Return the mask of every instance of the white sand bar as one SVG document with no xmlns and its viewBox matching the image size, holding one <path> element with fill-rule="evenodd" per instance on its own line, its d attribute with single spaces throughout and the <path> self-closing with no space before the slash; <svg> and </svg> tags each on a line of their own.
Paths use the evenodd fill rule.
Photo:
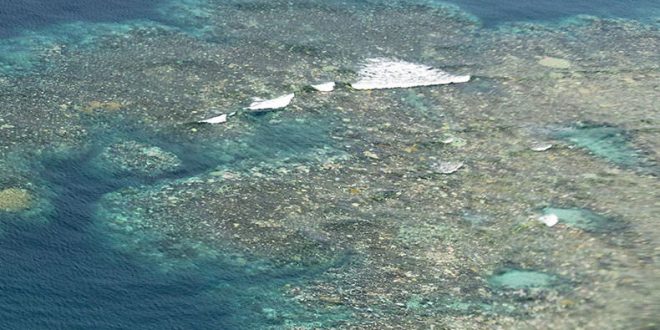
<svg viewBox="0 0 660 330">
<path fill-rule="evenodd" d="M 354 89 L 361 90 L 377 89 L 406 88 L 423 86 L 427 86 L 466 82 L 470 80 L 470 75 L 453 75 L 435 68 L 429 66 L 402 61 L 401 60 L 382 58 L 373 58 L 367 60 L 362 69 L 358 72 L 359 80 L 351 85 Z"/>
</svg>

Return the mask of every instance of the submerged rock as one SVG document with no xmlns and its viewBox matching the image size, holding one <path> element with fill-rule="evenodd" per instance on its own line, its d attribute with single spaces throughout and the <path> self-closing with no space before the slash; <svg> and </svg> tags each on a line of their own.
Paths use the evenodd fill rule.
<svg viewBox="0 0 660 330">
<path fill-rule="evenodd" d="M 567 60 L 559 58 L 549 57 L 546 57 L 548 56 L 542 58 L 537 62 L 541 65 L 547 67 L 558 69 L 566 69 L 570 67 L 571 63 Z"/>
<path fill-rule="evenodd" d="M 364 156 L 365 156 L 372 159 L 376 159 L 377 160 L 381 158 L 375 153 L 367 150 L 363 152 Z"/>
<path fill-rule="evenodd" d="M 97 158 L 98 163 L 104 168 L 116 173 L 130 173 L 136 175 L 150 177 L 158 176 L 168 172 L 176 171 L 182 164 L 180 160 L 175 154 L 165 151 L 158 147 L 148 145 L 134 141 L 126 141 L 107 146 Z"/>
<path fill-rule="evenodd" d="M 470 75 L 452 75 L 446 72 L 424 65 L 412 63 L 394 59 L 380 58 L 375 58 L 366 60 L 366 64 L 359 72 L 359 80 L 351 85 L 352 88 L 359 90 L 379 89 L 404 88 L 438 85 L 456 83 L 463 83 L 470 80 Z"/>
<path fill-rule="evenodd" d="M 21 211 L 27 209 L 31 206 L 33 198 L 30 192 L 24 189 L 12 187 L 0 190 L 0 211 L 12 212 L 16 212 Z"/>
</svg>

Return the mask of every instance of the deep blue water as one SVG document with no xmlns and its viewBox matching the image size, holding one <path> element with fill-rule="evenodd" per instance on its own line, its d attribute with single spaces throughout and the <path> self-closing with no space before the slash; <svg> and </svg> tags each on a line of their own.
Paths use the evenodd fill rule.
<svg viewBox="0 0 660 330">
<path fill-rule="evenodd" d="M 0 242 L 0 329 L 52 329 L 97 328 L 101 329 L 122 328 L 194 328 L 213 328 L 210 324 L 223 325 L 232 305 L 205 300 L 204 292 L 219 284 L 219 277 L 205 276 L 206 272 L 163 273 L 115 251 L 104 244 L 104 238 L 91 228 L 94 202 L 104 194 L 125 185 L 140 183 L 127 180 L 114 180 L 91 171 L 86 166 L 87 159 L 83 156 L 76 159 L 46 161 L 42 170 L 43 178 L 56 195 L 53 201 L 54 212 L 44 224 L 22 224 L 19 219 L 3 218 L 5 232 Z"/>
<path fill-rule="evenodd" d="M 447 0 L 479 18 L 485 26 L 492 26 L 502 23 L 521 21 L 553 21 L 571 16 L 584 14 L 602 17 L 629 18 L 635 19 L 657 17 L 660 9 L 660 1 L 654 0 Z"/>
<path fill-rule="evenodd" d="M 55 24 L 76 21 L 99 22 L 118 22 L 134 19 L 147 19 L 168 21 L 168 17 L 161 17 L 155 8 L 168 0 L 75 0 L 0 0 L 0 37 L 11 36 L 25 29 L 35 29 Z M 585 14 L 606 17 L 640 18 L 657 17 L 660 9 L 660 1 L 652 0 L 533 0 L 529 1 L 511 0 L 445 0 L 446 2 L 454 4 L 476 16 L 487 26 L 514 21 L 541 20 L 554 20 L 574 15 Z M 430 0 L 439 3 L 443 1 Z"/>
<path fill-rule="evenodd" d="M 115 242 L 95 220 L 97 202 L 104 194 L 131 186 L 154 184 L 158 181 L 192 176 L 224 162 L 239 162 L 244 159 L 226 157 L 232 150 L 225 150 L 213 156 L 212 151 L 218 149 L 218 145 L 208 145 L 147 134 L 128 128 L 124 133 L 117 129 L 95 135 L 95 148 L 67 158 L 55 155 L 34 162 L 35 172 L 40 174 L 39 184 L 50 190 L 54 211 L 45 216 L 45 221 L 35 221 L 14 215 L 0 214 L 0 329 L 250 329 L 279 324 L 280 320 L 273 320 L 266 317 L 262 310 L 268 308 L 294 313 L 297 309 L 279 299 L 278 288 L 312 276 L 322 269 L 270 268 L 256 273 L 245 270 L 250 266 L 239 267 L 223 258 L 195 258 L 184 266 L 166 268 L 163 260 L 117 251 Z M 185 164 L 180 171 L 155 178 L 143 178 L 135 176 L 119 176 L 94 165 L 94 157 L 114 138 L 137 138 L 177 152 Z M 284 124 L 264 127 L 260 134 L 245 140 L 244 147 L 253 151 L 255 158 L 273 159 L 277 152 L 297 153 L 320 144 L 318 129 L 312 128 L 295 135 L 295 126 Z M 261 149 L 266 141 L 273 141 L 276 145 L 269 150 Z M 258 125 L 264 118 L 254 118 L 254 124 Z M 235 154 L 246 154 L 236 149 Z"/>
<path fill-rule="evenodd" d="M 91 226 L 94 204 L 103 194 L 127 185 L 140 183 L 109 178 L 89 170 L 83 157 L 79 159 L 45 161 L 41 180 L 49 185 L 57 196 L 53 201 L 55 212 L 44 224 L 25 223 L 5 216 L 0 241 L 0 329 L 75 329 L 79 328 L 114 329 L 122 328 L 199 329 L 230 329 L 246 326 L 246 319 L 258 315 L 258 311 L 246 312 L 250 301 L 260 300 L 259 296 L 239 295 L 249 287 L 262 287 L 264 293 L 277 287 L 280 277 L 253 278 L 224 264 L 206 264 L 194 271 L 165 273 L 135 257 L 112 250 Z M 97 22 L 119 22 L 134 19 L 162 19 L 154 8 L 165 0 L 78 0 L 0 0 L 0 38 L 14 36 L 27 29 L 36 29 L 74 21 Z M 645 17 L 660 7 L 657 0 L 626 1 L 622 0 L 452 0 L 455 4 L 477 16 L 487 25 L 526 20 L 553 20 L 578 14 L 628 18 Z"/>
<path fill-rule="evenodd" d="M 4 37 L 14 35 L 25 29 L 35 29 L 55 24 L 76 21 L 101 22 L 118 22 L 131 19 L 157 19 L 158 16 L 153 7 L 163 0 L 106 0 L 100 1 L 80 0 L 76 1 L 66 0 L 0 0 L 0 37 Z"/>
</svg>

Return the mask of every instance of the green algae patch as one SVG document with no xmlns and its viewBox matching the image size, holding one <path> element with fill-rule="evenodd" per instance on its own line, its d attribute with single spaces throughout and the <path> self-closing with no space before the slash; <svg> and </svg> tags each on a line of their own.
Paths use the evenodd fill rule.
<svg viewBox="0 0 660 330">
<path fill-rule="evenodd" d="M 607 160 L 615 164 L 623 166 L 631 166 L 638 165 L 641 161 L 639 153 L 632 145 L 629 137 L 623 129 L 604 125 L 600 126 L 594 125 L 583 125 L 563 130 L 557 134 L 557 137 L 565 140 L 579 147 L 587 150 L 596 156 Z"/>
<path fill-rule="evenodd" d="M 27 209 L 31 207 L 33 198 L 31 194 L 27 190 L 19 188 L 8 188 L 0 191 L 0 211 L 13 212 L 18 212 Z"/>
<path fill-rule="evenodd" d="M 540 272 L 529 270 L 509 269 L 491 276 L 488 280 L 489 283 L 492 287 L 502 289 L 514 289 L 537 288 L 545 288 L 549 287 L 556 282 L 557 278 L 555 276 Z"/>
<path fill-rule="evenodd" d="M 618 229 L 623 225 L 619 222 L 603 216 L 586 209 L 574 208 L 557 208 L 549 207 L 542 210 L 543 214 L 554 214 L 559 218 L 559 222 L 565 224 L 570 227 L 578 228 L 590 232 L 600 232 Z"/>
</svg>

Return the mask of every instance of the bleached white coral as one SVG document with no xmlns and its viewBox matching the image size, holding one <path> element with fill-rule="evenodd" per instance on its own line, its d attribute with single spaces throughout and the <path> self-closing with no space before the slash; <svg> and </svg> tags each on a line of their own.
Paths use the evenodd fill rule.
<svg viewBox="0 0 660 330">
<path fill-rule="evenodd" d="M 225 123 L 227 120 L 227 114 L 223 114 L 221 115 L 207 119 L 198 122 L 201 123 L 207 123 L 212 124 Z"/>
<path fill-rule="evenodd" d="M 250 110 L 259 110 L 276 109 L 283 108 L 290 104 L 295 95 L 296 94 L 292 93 L 276 98 L 267 100 L 263 100 L 252 102 L 248 108 Z"/>
<path fill-rule="evenodd" d="M 351 85 L 354 89 L 361 90 L 376 89 L 405 88 L 438 85 L 454 83 L 463 83 L 469 81 L 470 75 L 452 75 L 448 73 L 432 67 L 424 65 L 412 63 L 400 60 L 384 58 L 373 58 L 367 60 L 366 63 L 359 72 L 359 80 Z"/>
<path fill-rule="evenodd" d="M 553 214 L 545 214 L 547 215 L 543 215 L 537 218 L 538 220 L 539 221 L 545 224 L 546 226 L 551 227 L 558 223 L 559 219 L 557 215 Z"/>
<path fill-rule="evenodd" d="M 335 82 L 328 82 L 326 83 L 317 84 L 315 85 L 311 85 L 312 88 L 317 91 L 324 92 L 330 92 L 334 90 L 335 86 Z"/>
</svg>

